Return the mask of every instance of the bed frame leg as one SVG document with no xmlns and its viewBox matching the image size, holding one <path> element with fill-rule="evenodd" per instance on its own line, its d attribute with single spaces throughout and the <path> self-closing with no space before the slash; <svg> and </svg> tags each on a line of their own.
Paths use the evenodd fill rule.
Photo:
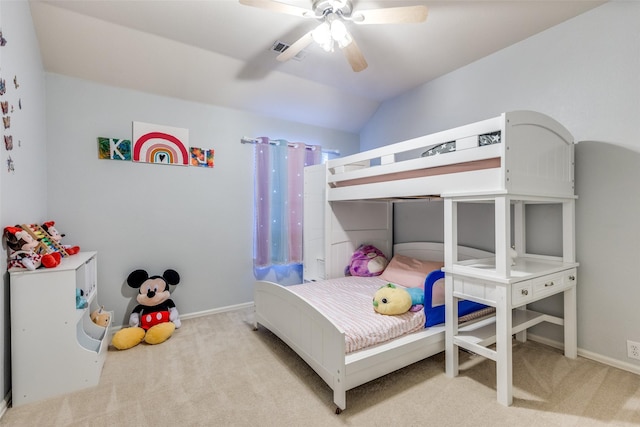
<svg viewBox="0 0 640 427">
<path fill-rule="evenodd" d="M 335 410 L 336 415 L 339 415 L 346 407 L 346 390 L 344 390 L 340 387 L 337 387 L 334 391 L 334 402 L 336 405 L 336 412 Z M 342 382 L 338 383 L 342 385 Z"/>
</svg>

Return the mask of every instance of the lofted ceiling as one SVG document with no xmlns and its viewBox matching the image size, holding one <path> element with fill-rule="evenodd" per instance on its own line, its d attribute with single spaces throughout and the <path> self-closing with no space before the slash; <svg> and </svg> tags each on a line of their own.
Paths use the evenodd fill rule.
<svg viewBox="0 0 640 427">
<path fill-rule="evenodd" d="M 599 0 L 515 0 L 505 1 L 353 0 L 355 10 L 423 4 L 428 7 L 428 19 L 423 23 L 358 26 L 352 23 L 348 26 L 370 66 L 362 72 L 354 73 L 340 50 L 328 54 L 314 44 L 306 48 L 302 59 L 279 63 L 271 47 L 277 40 L 289 45 L 317 25 L 316 21 L 244 5 L 235 0 L 29 0 L 45 70 L 110 85 L 231 108 L 235 108 L 284 119 L 357 133 L 382 102 L 560 23 L 603 3 Z M 298 7 L 311 8 L 312 0 L 278 0 Z"/>
</svg>

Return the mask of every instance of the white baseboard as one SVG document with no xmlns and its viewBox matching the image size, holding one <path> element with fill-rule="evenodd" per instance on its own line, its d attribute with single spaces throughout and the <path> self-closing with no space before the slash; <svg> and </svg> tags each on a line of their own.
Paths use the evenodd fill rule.
<svg viewBox="0 0 640 427">
<path fill-rule="evenodd" d="M 220 313 L 240 310 L 250 308 L 254 306 L 254 302 L 245 303 L 229 306 L 208 310 L 202 311 L 200 312 L 190 313 L 186 315 L 180 315 L 180 319 L 184 320 L 185 319 L 189 319 L 194 318 Z"/>
<path fill-rule="evenodd" d="M 239 310 L 250 308 L 254 306 L 254 301 L 250 302 L 228 306 L 207 310 L 193 313 L 183 314 L 179 316 L 181 320 L 191 319 L 214 314 Z M 124 327 L 124 325 L 119 325 L 117 326 L 112 326 L 110 330 L 112 334 L 116 332 Z"/>
<path fill-rule="evenodd" d="M 10 405 L 12 397 L 12 392 L 13 391 L 9 390 L 4 399 L 0 403 L 0 419 L 2 418 L 8 409 Z"/>
<path fill-rule="evenodd" d="M 578 355 L 585 358 L 610 366 L 636 374 L 640 376 L 640 366 L 615 359 L 582 349 L 578 348 Z M 537 342 L 562 350 L 564 347 L 563 343 L 540 336 L 535 334 L 527 333 L 527 339 Z"/>
</svg>

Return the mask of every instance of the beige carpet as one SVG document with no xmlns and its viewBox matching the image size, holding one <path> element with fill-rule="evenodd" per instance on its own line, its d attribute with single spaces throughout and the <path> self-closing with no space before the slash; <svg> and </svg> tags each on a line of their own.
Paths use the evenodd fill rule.
<svg viewBox="0 0 640 427">
<path fill-rule="evenodd" d="M 99 385 L 83 391 L 9 409 L 0 420 L 1 426 L 334 426 L 415 426 L 422 425 L 455 426 L 636 426 L 640 425 L 640 376 L 581 358 L 570 360 L 554 349 L 532 342 L 514 345 L 514 405 L 508 408 L 495 402 L 495 362 L 462 354 L 463 368 L 459 377 L 451 380 L 444 375 L 444 356 L 440 354 L 347 392 L 347 410 L 336 416 L 331 391 L 313 371 L 272 334 L 263 328 L 256 332 L 252 331 L 252 310 L 244 310 L 186 320 L 169 341 L 156 346 L 141 345 L 126 351 L 109 351 Z"/>
</svg>

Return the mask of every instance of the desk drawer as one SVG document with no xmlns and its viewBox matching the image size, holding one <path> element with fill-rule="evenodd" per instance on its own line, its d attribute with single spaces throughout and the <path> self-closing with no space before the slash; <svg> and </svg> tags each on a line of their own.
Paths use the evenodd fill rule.
<svg viewBox="0 0 640 427">
<path fill-rule="evenodd" d="M 576 269 L 572 269 L 567 271 L 560 273 L 542 277 L 534 280 L 533 283 L 533 293 L 537 300 L 538 299 L 545 296 L 554 294 L 569 288 L 576 283 Z"/>
<path fill-rule="evenodd" d="M 571 269 L 563 272 L 547 275 L 530 280 L 514 284 L 512 290 L 512 306 L 517 307 L 529 303 L 563 291 L 575 285 L 577 280 L 576 269 Z"/>
<path fill-rule="evenodd" d="M 515 284 L 512 289 L 512 306 L 519 306 L 533 300 L 533 286 L 532 281 L 526 281 L 519 283 Z"/>
</svg>

